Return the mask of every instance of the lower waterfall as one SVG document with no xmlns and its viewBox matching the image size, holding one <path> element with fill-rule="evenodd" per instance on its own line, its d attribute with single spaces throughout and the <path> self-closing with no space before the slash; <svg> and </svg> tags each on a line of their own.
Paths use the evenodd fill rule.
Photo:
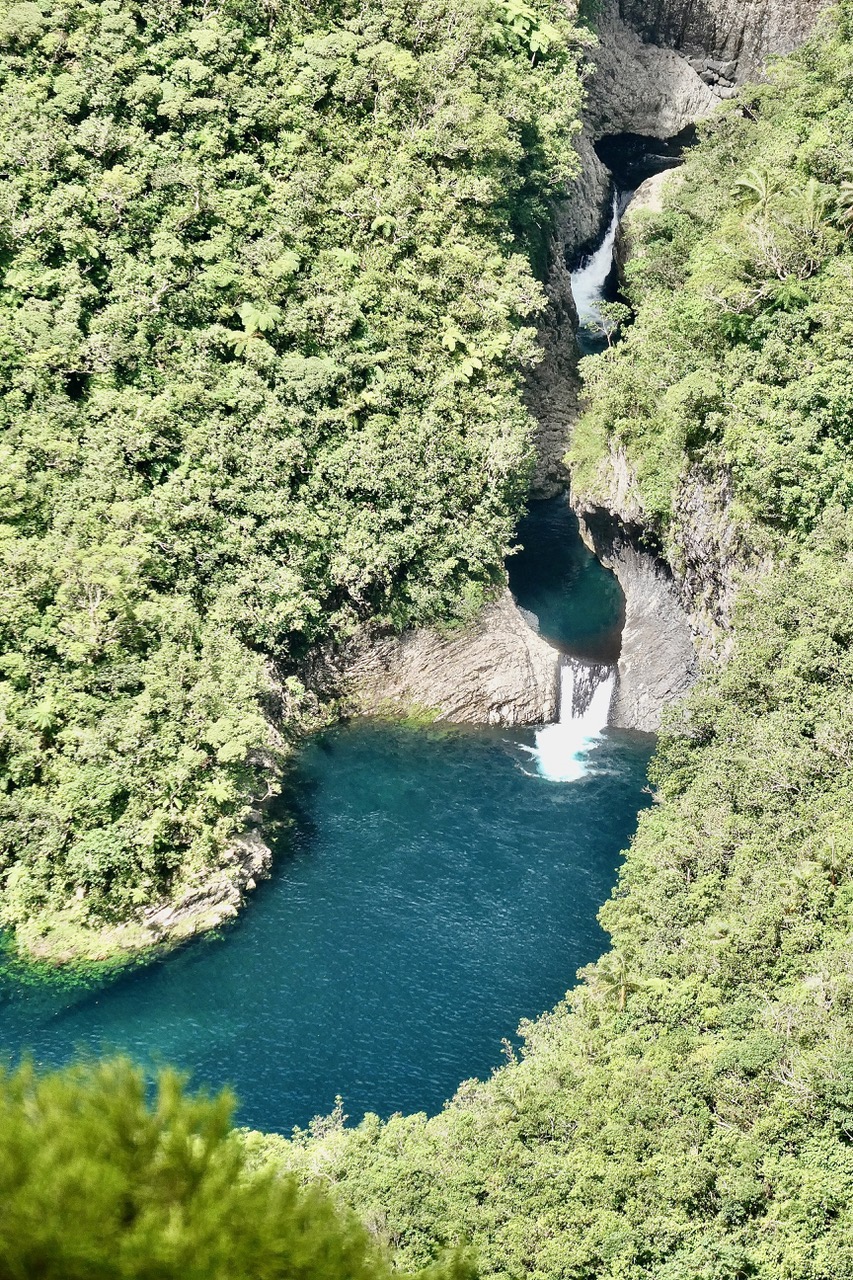
<svg viewBox="0 0 853 1280">
<path fill-rule="evenodd" d="M 616 679 L 616 667 L 611 665 L 591 664 L 564 657 L 560 670 L 560 698 L 559 721 L 538 731 L 534 753 L 540 775 L 552 780 L 568 782 L 580 779 L 589 772 L 589 752 L 607 727 Z"/>
</svg>

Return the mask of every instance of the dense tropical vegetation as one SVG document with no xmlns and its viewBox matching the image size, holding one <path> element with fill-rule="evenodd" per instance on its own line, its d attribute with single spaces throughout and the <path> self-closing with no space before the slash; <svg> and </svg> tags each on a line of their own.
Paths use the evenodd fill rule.
<svg viewBox="0 0 853 1280">
<path fill-rule="evenodd" d="M 140 1072 L 121 1059 L 38 1076 L 28 1066 L 0 1077 L 0 1274 L 7 1280 L 232 1280 L 391 1280 L 388 1258 L 351 1214 L 341 1214 L 318 1189 L 300 1190 L 295 1181 L 250 1169 L 243 1149 L 231 1126 L 231 1098 L 187 1095 L 174 1073 L 162 1072 L 152 1097 Z M 464 1255 L 458 1253 L 423 1275 L 420 1280 L 470 1280 L 471 1268 Z"/>
<path fill-rule="evenodd" d="M 390 623 L 463 615 L 490 587 L 522 495 L 531 439 L 517 394 L 541 294 L 531 273 L 551 188 L 564 181 L 577 92 L 570 33 L 555 6 L 457 0 L 455 4 L 210 9 L 149 3 L 2 6 L 4 463 L 3 614 L 4 921 L 14 924 L 79 900 L 81 914 L 123 913 L 217 853 L 258 782 L 248 761 L 270 745 L 266 699 L 278 697 L 291 725 L 313 712 L 298 672 L 312 646 L 370 616 Z M 572 448 L 577 483 L 591 499 L 608 497 L 608 458 L 623 452 L 649 538 L 679 567 L 691 493 L 703 492 L 732 557 L 748 567 L 725 650 L 666 728 L 654 768 L 660 803 L 645 814 L 604 919 L 614 944 L 558 1009 L 525 1028 L 526 1051 L 485 1083 L 467 1082 L 440 1116 L 321 1120 L 294 1139 L 229 1135 L 226 1103 L 185 1100 L 168 1076 L 152 1104 L 132 1069 L 114 1064 L 39 1080 L 25 1071 L 0 1083 L 0 1263 L 12 1275 L 385 1275 L 384 1245 L 413 1271 L 471 1241 L 484 1276 L 580 1280 L 853 1280 L 853 574 L 851 341 L 853 337 L 853 3 L 845 0 L 825 32 L 709 122 L 662 214 L 645 220 L 628 286 L 635 317 L 619 342 L 584 367 L 590 405 Z M 314 1194 L 303 1199 L 284 1170 L 324 1185 L 371 1228 L 375 1245 Z"/>
<path fill-rule="evenodd" d="M 662 214 L 645 219 L 629 284 L 636 321 L 611 350 L 585 364 L 589 406 L 572 454 L 578 482 L 590 497 L 607 497 L 609 459 L 620 449 L 629 462 L 648 535 L 677 563 L 685 524 L 684 493 L 701 485 L 714 523 L 714 495 L 726 497 L 725 526 L 751 572 L 740 593 L 725 660 L 712 665 L 665 731 L 653 772 L 660 802 L 643 815 L 616 892 L 602 914 L 614 944 L 558 1009 L 526 1028 L 526 1052 L 485 1083 L 468 1082 L 439 1117 L 368 1118 L 352 1131 L 332 1121 L 294 1141 L 254 1137 L 255 1155 L 327 1182 L 414 1266 L 450 1242 L 473 1240 L 484 1276 L 576 1280 L 849 1280 L 853 1275 L 853 574 L 851 343 L 853 339 L 853 7 L 846 2 L 829 29 L 709 122 Z"/>
<path fill-rule="evenodd" d="M 172 0 L 3 0 L 0 4 L 0 451 L 0 923 L 49 953 L 52 935 L 126 917 L 216 862 L 254 800 L 269 794 L 277 751 L 318 712 L 302 674 L 306 657 L 369 618 L 386 626 L 465 618 L 495 586 L 524 496 L 531 460 L 531 422 L 519 396 L 522 377 L 536 356 L 535 323 L 545 297 L 531 264 L 542 266 L 550 198 L 573 171 L 580 41 L 558 0 L 273 0 L 176 3 Z"/>
</svg>

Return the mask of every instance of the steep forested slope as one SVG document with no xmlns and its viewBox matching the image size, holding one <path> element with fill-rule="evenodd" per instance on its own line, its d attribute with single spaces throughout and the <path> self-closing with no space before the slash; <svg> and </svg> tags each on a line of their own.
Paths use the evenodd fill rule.
<svg viewBox="0 0 853 1280">
<path fill-rule="evenodd" d="M 631 285 L 637 320 L 623 341 L 585 368 L 591 404 L 574 453 L 579 482 L 605 497 L 611 444 L 627 454 L 648 527 L 677 556 L 671 513 L 686 468 L 712 479 L 728 471 L 739 535 L 772 566 L 741 595 L 726 662 L 708 672 L 663 736 L 654 774 L 661 802 L 643 816 L 616 892 L 602 914 L 614 945 L 561 1007 L 527 1029 L 527 1053 L 484 1084 L 466 1084 L 443 1115 L 368 1119 L 351 1133 L 332 1124 L 291 1144 L 256 1139 L 258 1151 L 330 1183 L 413 1262 L 450 1240 L 473 1239 L 486 1276 L 626 1280 L 841 1280 L 853 1276 L 853 523 L 849 508 L 853 439 L 850 363 L 853 314 L 853 10 L 848 2 L 838 16 L 839 26 L 778 67 L 768 85 L 748 93 L 711 123 L 665 213 L 648 221 Z"/>
<path fill-rule="evenodd" d="M 574 33 L 558 0 L 369 0 L 333 3 L 179 3 L 165 0 L 0 3 L 0 415 L 0 863 L 2 924 L 84 924 L 123 917 L 217 857 L 253 798 L 267 791 L 263 754 L 312 715 L 313 705 L 297 674 L 311 647 L 369 617 L 395 625 L 466 616 L 494 586 L 524 493 L 531 459 L 531 426 L 520 399 L 520 380 L 535 354 L 535 319 L 544 299 L 529 263 L 542 253 L 549 197 L 569 175 L 579 91 Z"/>
</svg>

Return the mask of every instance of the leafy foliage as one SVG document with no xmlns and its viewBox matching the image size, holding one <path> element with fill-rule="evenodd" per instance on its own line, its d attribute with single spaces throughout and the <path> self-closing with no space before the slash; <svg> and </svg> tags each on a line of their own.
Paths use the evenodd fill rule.
<svg viewBox="0 0 853 1280">
<path fill-rule="evenodd" d="M 601 482 L 614 446 L 628 455 L 648 521 L 673 555 L 677 552 L 671 516 L 685 469 L 731 477 L 731 519 L 770 554 L 771 567 L 740 594 L 726 660 L 707 672 L 664 732 L 653 772 L 660 802 L 643 814 L 614 895 L 601 914 L 614 946 L 555 1011 L 525 1027 L 526 1053 L 483 1083 L 468 1082 L 439 1117 L 367 1118 L 352 1131 L 333 1120 L 294 1140 L 252 1137 L 253 1158 L 324 1178 L 396 1243 L 410 1265 L 451 1241 L 473 1240 L 486 1276 L 597 1280 L 850 1280 L 853 1274 L 853 972 L 850 947 L 853 886 L 853 525 L 850 512 L 852 417 L 849 370 L 853 300 L 853 245 L 832 217 L 853 159 L 853 53 L 849 4 L 840 12 L 847 25 L 827 30 L 709 125 L 664 213 L 648 221 L 632 284 L 636 321 L 619 344 L 586 364 L 589 409 L 574 456 L 585 487 Z"/>
<path fill-rule="evenodd" d="M 161 1074 L 154 1099 L 148 1099 L 144 1077 L 125 1061 L 117 1060 L 37 1077 L 29 1067 L 0 1078 L 0 1270 L 10 1280 L 39 1276 L 47 1280 L 139 1280 L 154 1276 L 164 1280 L 384 1280 L 392 1274 L 386 1258 L 350 1215 L 340 1215 L 318 1190 L 300 1191 L 293 1180 L 251 1171 L 230 1125 L 232 1099 L 187 1096 L 174 1073 Z M 460 1254 L 428 1273 L 429 1280 L 471 1280 L 470 1266 Z"/>
<path fill-rule="evenodd" d="M 852 410 L 847 362 L 851 340 L 850 272 L 853 265 L 847 215 L 853 159 L 853 114 L 848 43 L 840 39 L 813 42 L 792 59 L 777 63 L 769 84 L 748 91 L 702 126 L 704 142 L 689 158 L 662 217 L 646 217 L 639 231 L 640 251 L 629 269 L 629 292 L 638 316 L 619 348 L 585 366 L 590 403 L 573 444 L 572 459 L 579 486 L 594 494 L 607 481 L 598 467 L 612 445 L 624 450 L 636 479 L 636 496 L 650 523 L 665 534 L 679 477 L 686 464 L 730 474 L 742 524 L 762 550 L 813 530 L 828 504 L 848 505 L 853 497 L 853 478 L 848 445 Z"/>
<path fill-rule="evenodd" d="M 308 654 L 369 618 L 391 627 L 462 616 L 493 589 L 526 488 L 532 429 L 519 392 L 524 371 L 536 358 L 535 321 L 544 299 L 527 257 L 539 251 L 550 197 L 570 175 L 579 91 L 572 30 L 555 0 L 510 5 L 501 0 L 369 0 L 321 4 L 179 3 L 169 0 L 0 2 L 0 416 L 0 865 L 3 924 L 52 920 L 69 906 L 80 924 L 125 916 L 215 861 L 255 798 L 268 790 L 268 760 L 315 711 L 300 674 Z"/>
</svg>

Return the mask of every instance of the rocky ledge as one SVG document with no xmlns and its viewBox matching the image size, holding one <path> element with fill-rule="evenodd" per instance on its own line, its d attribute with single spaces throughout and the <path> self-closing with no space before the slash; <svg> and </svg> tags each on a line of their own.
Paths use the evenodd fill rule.
<svg viewBox="0 0 853 1280">
<path fill-rule="evenodd" d="M 672 48 L 687 58 L 706 83 L 715 88 L 734 85 L 757 75 L 770 55 L 789 53 L 811 33 L 822 11 L 828 7 L 832 0 L 618 0 L 619 14 L 644 40 Z"/>
<path fill-rule="evenodd" d="M 327 660 L 333 668 L 345 711 L 353 715 L 407 717 L 456 723 L 504 726 L 548 723 L 557 717 L 559 653 L 533 630 L 506 589 L 468 628 L 450 631 L 419 629 L 399 635 L 361 635 L 340 653 Z"/>
<path fill-rule="evenodd" d="M 615 573 L 625 597 L 625 616 L 616 690 L 610 713 L 610 725 L 655 733 L 660 730 L 664 710 L 688 692 L 699 671 L 691 619 L 682 604 L 679 588 L 666 562 L 643 546 L 643 526 L 622 520 L 612 509 L 592 506 L 573 498 L 583 538 L 601 562 Z"/>
<path fill-rule="evenodd" d="M 219 866 L 198 874 L 182 887 L 171 900 L 145 909 L 137 919 L 93 928 L 84 921 L 82 904 L 72 906 L 54 916 L 48 929 L 21 927 L 16 931 L 16 943 L 21 954 L 32 960 L 52 965 L 118 963 L 137 955 L 165 950 L 219 926 L 234 918 L 258 880 L 269 875 L 273 856 L 256 825 L 252 825 L 232 843 L 223 855 Z M 261 814 L 251 814 L 252 823 L 260 822 Z"/>
</svg>

